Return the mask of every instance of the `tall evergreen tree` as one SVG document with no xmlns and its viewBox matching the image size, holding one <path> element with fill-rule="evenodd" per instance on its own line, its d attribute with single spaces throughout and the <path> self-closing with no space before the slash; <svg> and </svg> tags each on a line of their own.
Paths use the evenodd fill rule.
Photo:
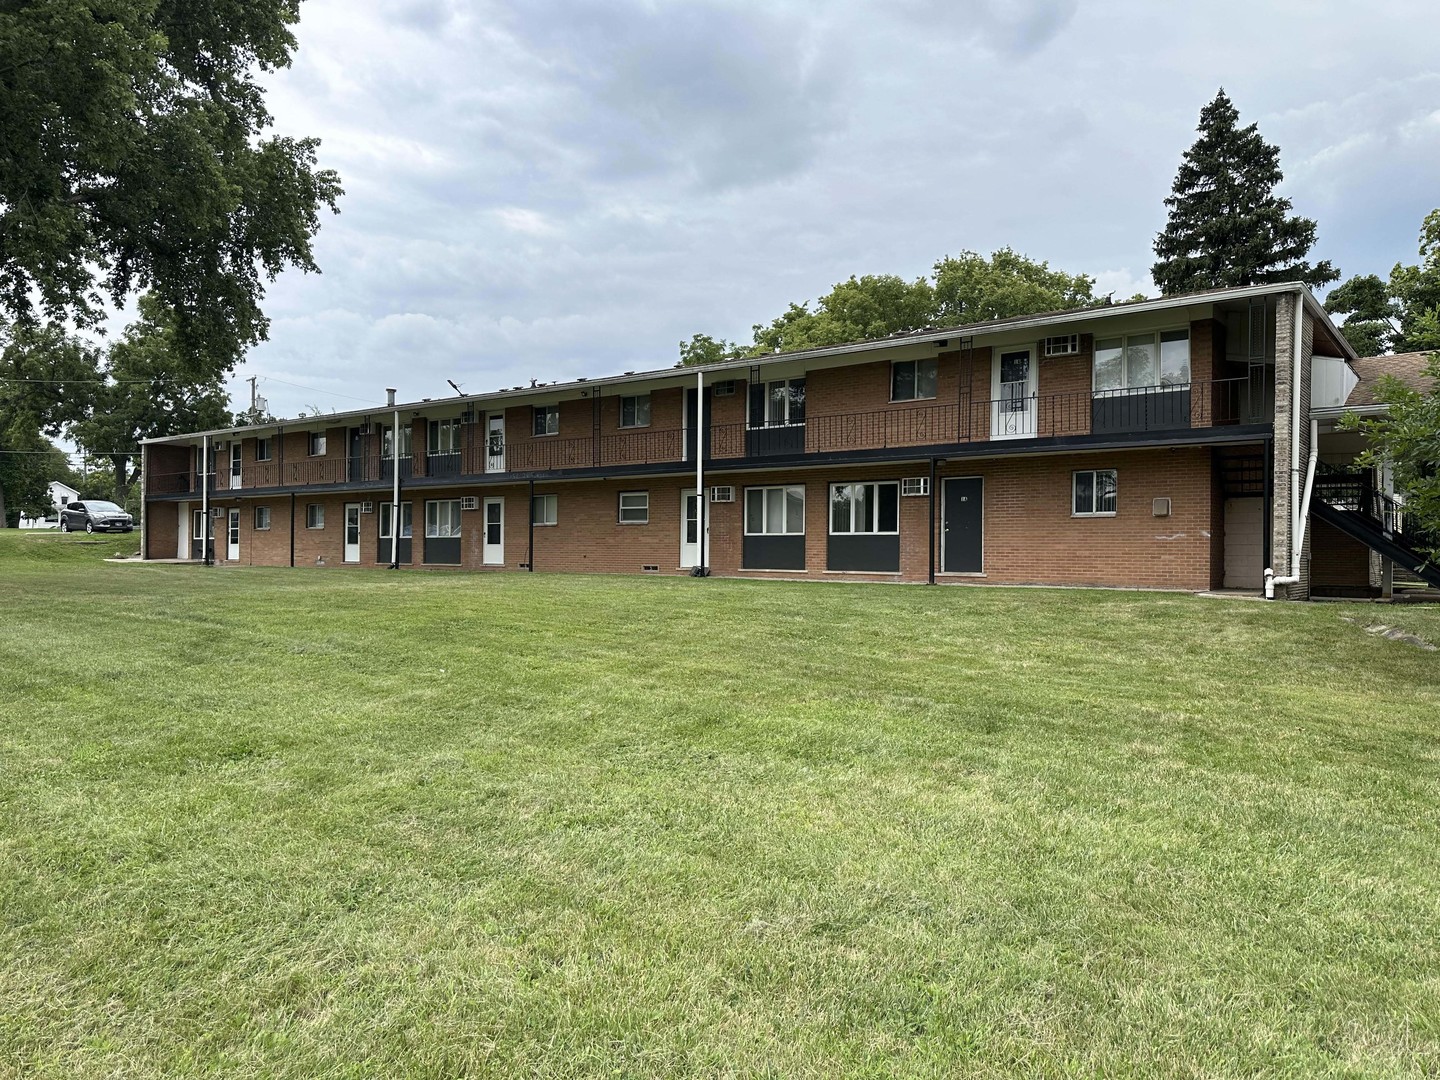
<svg viewBox="0 0 1440 1080">
<path fill-rule="evenodd" d="M 1169 209 L 1168 223 L 1153 243 L 1157 259 L 1151 275 L 1164 295 L 1211 288 L 1298 281 L 1317 287 L 1338 279 L 1339 273 L 1328 260 L 1312 265 L 1305 259 L 1316 240 L 1316 222 L 1291 214 L 1291 200 L 1277 196 L 1273 189 L 1284 178 L 1278 163 L 1280 150 L 1260 137 L 1256 123 L 1240 129 L 1239 114 L 1222 88 L 1200 114 L 1199 137 L 1185 154 L 1166 204 Z"/>
</svg>

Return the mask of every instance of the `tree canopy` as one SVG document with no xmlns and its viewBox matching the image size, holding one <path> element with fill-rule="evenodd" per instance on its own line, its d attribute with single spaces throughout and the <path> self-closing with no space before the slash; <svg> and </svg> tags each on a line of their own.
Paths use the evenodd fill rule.
<svg viewBox="0 0 1440 1080">
<path fill-rule="evenodd" d="M 1394 264 L 1387 281 L 1374 274 L 1355 276 L 1330 292 L 1325 302 L 1327 312 L 1346 316 L 1341 331 L 1361 355 L 1440 349 L 1440 209 L 1428 214 L 1422 225 L 1419 243 L 1420 262 L 1414 265 Z"/>
<path fill-rule="evenodd" d="M 1306 258 L 1316 241 L 1316 222 L 1291 214 L 1292 202 L 1274 193 L 1283 176 L 1279 164 L 1279 148 L 1264 141 L 1255 123 L 1241 129 L 1238 112 L 1222 88 L 1200 114 L 1199 137 L 1184 154 L 1170 194 L 1164 201 L 1169 210 L 1167 224 L 1153 244 L 1158 260 L 1152 267 L 1152 277 L 1163 294 L 1169 295 L 1205 289 L 1298 281 L 1316 288 L 1338 279 L 1339 273 L 1328 260 L 1312 264 Z"/>
<path fill-rule="evenodd" d="M 174 313 L 178 348 L 228 366 L 266 335 L 267 322 L 260 308 L 265 283 L 288 265 L 316 271 L 311 245 L 321 207 L 334 209 L 341 190 L 336 173 L 316 168 L 316 140 L 265 135 L 271 124 L 257 76 L 289 64 L 300 0 L 112 0 L 102 5 L 64 0 L 32 0 L 0 10 L 0 309 L 11 320 L 98 325 L 107 300 L 117 305 L 137 291 L 149 289 Z"/>
<path fill-rule="evenodd" d="M 752 344 L 741 345 L 699 333 L 680 345 L 681 364 L 688 366 L 886 337 L 913 330 L 965 324 L 1053 310 L 1065 310 L 1109 302 L 1109 296 L 1095 297 L 1093 277 L 1056 270 L 1005 247 L 988 257 L 968 250 L 935 262 L 931 276 L 908 281 L 895 275 L 853 276 L 814 302 L 791 303 L 785 312 L 766 323 L 754 324 Z"/>
</svg>

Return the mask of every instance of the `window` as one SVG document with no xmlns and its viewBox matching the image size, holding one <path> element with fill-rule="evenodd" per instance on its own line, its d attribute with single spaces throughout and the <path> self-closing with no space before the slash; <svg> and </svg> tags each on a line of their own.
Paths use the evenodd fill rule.
<svg viewBox="0 0 1440 1080">
<path fill-rule="evenodd" d="M 775 426 L 797 425 L 805 423 L 805 378 L 756 383 L 751 387 L 750 424 L 752 428 Z"/>
<path fill-rule="evenodd" d="M 834 534 L 898 534 L 899 485 L 896 481 L 875 483 L 832 484 L 830 489 L 831 525 L 830 531 Z"/>
<path fill-rule="evenodd" d="M 649 426 L 651 414 L 650 394 L 632 396 L 623 396 L 620 400 L 620 427 L 624 428 Z"/>
<path fill-rule="evenodd" d="M 648 491 L 620 492 L 619 497 L 619 504 L 618 521 L 623 524 L 648 524 L 648 512 L 649 500 Z"/>
<path fill-rule="evenodd" d="M 557 435 L 559 431 L 559 405 L 544 405 L 533 407 L 533 435 L 540 436 Z"/>
<path fill-rule="evenodd" d="M 1077 471 L 1073 475 L 1072 512 L 1074 516 L 1113 516 L 1117 509 L 1117 473 L 1114 469 Z"/>
<path fill-rule="evenodd" d="M 412 451 L 413 429 L 407 425 L 399 428 L 399 447 L 401 457 L 411 457 Z M 388 427 L 383 430 L 382 441 L 382 454 L 384 458 L 389 459 L 393 457 L 394 441 L 394 427 Z"/>
<path fill-rule="evenodd" d="M 767 535 L 804 534 L 804 526 L 805 488 L 800 485 L 757 488 L 747 488 L 745 495 L 745 535 Z"/>
<path fill-rule="evenodd" d="M 323 433 L 315 433 L 313 432 L 309 434 L 309 445 L 308 452 L 310 456 L 324 456 L 326 453 L 326 435 Z"/>
<path fill-rule="evenodd" d="M 268 531 L 271 527 L 271 511 L 269 506 L 258 506 L 254 508 L 254 529 L 257 531 Z"/>
<path fill-rule="evenodd" d="M 306 529 L 323 529 L 325 517 L 324 512 L 324 505 L 312 503 L 306 505 Z"/>
<path fill-rule="evenodd" d="M 1080 353 L 1080 334 L 1075 334 L 1046 337 L 1042 344 L 1042 355 L 1046 357 L 1053 357 L 1073 355 Z"/>
<path fill-rule="evenodd" d="M 192 539 L 198 541 L 205 540 L 205 515 L 203 510 L 194 510 L 192 516 Z"/>
<path fill-rule="evenodd" d="M 897 361 L 892 364 L 892 378 L 891 401 L 902 401 L 937 398 L 937 360 L 933 358 L 919 360 Z"/>
<path fill-rule="evenodd" d="M 1188 387 L 1190 380 L 1190 353 L 1189 330 L 1182 329 L 1096 340 L 1095 345 L 1094 368 L 1094 390 L 1098 392 L 1155 387 Z"/>
<path fill-rule="evenodd" d="M 535 495 L 532 500 L 532 523 L 537 526 L 553 526 L 557 524 L 558 518 L 558 496 L 550 494 L 548 495 Z"/>
<path fill-rule="evenodd" d="M 454 454 L 460 452 L 460 422 L 458 418 L 434 420 L 429 422 L 428 455 Z"/>
<path fill-rule="evenodd" d="M 461 504 L 459 499 L 426 501 L 426 538 L 457 538 L 461 536 Z"/>
<path fill-rule="evenodd" d="M 410 539 L 413 535 L 413 505 L 409 502 L 403 502 L 400 509 L 400 539 Z M 392 503 L 384 502 L 379 505 L 379 537 L 383 539 L 391 539 L 391 521 L 393 509 Z"/>
<path fill-rule="evenodd" d="M 257 438 L 255 456 L 257 462 L 263 462 L 272 460 L 272 442 L 270 438 Z"/>
</svg>

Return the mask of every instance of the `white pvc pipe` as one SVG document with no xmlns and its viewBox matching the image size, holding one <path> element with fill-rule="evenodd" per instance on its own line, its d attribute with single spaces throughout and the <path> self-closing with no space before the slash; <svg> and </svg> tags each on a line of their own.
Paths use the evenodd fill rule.
<svg viewBox="0 0 1440 1080">
<path fill-rule="evenodd" d="M 392 505 L 392 568 L 398 568 L 398 536 L 401 525 L 400 490 L 399 425 L 399 411 L 397 408 L 393 413 L 392 436 L 392 462 L 393 482 Z M 391 397 L 393 402 L 393 391 Z"/>
<path fill-rule="evenodd" d="M 704 384 L 703 371 L 697 371 L 697 406 L 695 440 L 697 548 L 697 567 L 702 570 L 708 565 L 707 536 L 705 517 L 704 477 L 703 462 L 705 419 L 705 406 L 703 392 Z"/>
<path fill-rule="evenodd" d="M 201 472 L 202 486 L 202 536 L 200 541 L 202 546 L 202 560 L 205 565 L 210 565 L 210 555 L 211 535 L 213 531 L 209 513 L 209 483 L 208 479 L 209 451 L 209 436 L 205 434 L 202 438 Z"/>
</svg>

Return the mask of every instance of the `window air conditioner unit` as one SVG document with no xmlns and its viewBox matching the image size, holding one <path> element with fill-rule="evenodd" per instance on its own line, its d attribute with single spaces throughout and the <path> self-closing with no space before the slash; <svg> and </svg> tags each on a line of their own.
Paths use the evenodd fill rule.
<svg viewBox="0 0 1440 1080">
<path fill-rule="evenodd" d="M 735 382 L 733 379 L 720 381 L 713 384 L 713 394 L 718 397 L 729 396 L 733 396 L 735 392 Z"/>
<path fill-rule="evenodd" d="M 734 503 L 734 490 L 733 486 L 725 485 L 723 486 L 712 486 L 710 501 L 713 503 Z"/>
<path fill-rule="evenodd" d="M 467 410 L 460 415 L 461 422 L 465 424 L 474 424 L 476 421 L 476 413 L 472 410 Z"/>
<path fill-rule="evenodd" d="M 375 505 L 373 501 L 363 501 L 361 504 L 361 510 L 362 514 L 370 514 L 374 513 Z"/>
<path fill-rule="evenodd" d="M 357 433 L 361 436 L 367 436 L 372 433 L 372 429 L 370 423 L 365 423 L 358 426 Z"/>
<path fill-rule="evenodd" d="M 929 477 L 923 476 L 902 479 L 902 496 L 925 496 L 929 494 Z"/>
<path fill-rule="evenodd" d="M 211 519 L 221 519 L 225 514 L 224 508 L 220 507 L 211 507 L 210 512 Z"/>
<path fill-rule="evenodd" d="M 465 511 L 479 510 L 479 498 L 475 496 L 465 496 L 461 498 L 461 509 Z"/>
<path fill-rule="evenodd" d="M 1043 356 L 1048 357 L 1066 356 L 1078 354 L 1080 350 L 1079 334 L 1074 334 L 1053 336 L 1044 339 L 1043 346 Z"/>
</svg>

